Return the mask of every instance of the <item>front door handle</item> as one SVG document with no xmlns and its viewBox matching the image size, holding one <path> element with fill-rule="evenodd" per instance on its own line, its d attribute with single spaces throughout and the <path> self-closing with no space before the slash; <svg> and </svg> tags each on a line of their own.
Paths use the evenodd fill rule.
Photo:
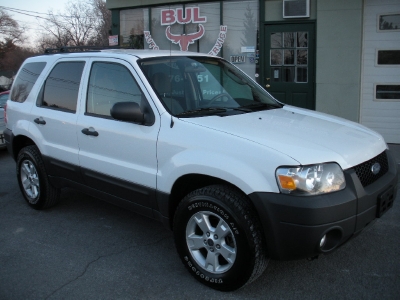
<svg viewBox="0 0 400 300">
<path fill-rule="evenodd" d="M 39 118 L 34 119 L 34 122 L 41 125 L 45 125 L 46 123 L 46 121 L 41 117 Z"/>
<path fill-rule="evenodd" d="M 82 131 L 81 132 L 86 135 L 93 136 L 97 137 L 99 135 L 97 131 L 93 130 L 95 129 L 91 127 L 90 128 L 86 128 L 82 129 Z"/>
<path fill-rule="evenodd" d="M 270 88 L 270 84 L 266 84 L 266 88 Z"/>
</svg>

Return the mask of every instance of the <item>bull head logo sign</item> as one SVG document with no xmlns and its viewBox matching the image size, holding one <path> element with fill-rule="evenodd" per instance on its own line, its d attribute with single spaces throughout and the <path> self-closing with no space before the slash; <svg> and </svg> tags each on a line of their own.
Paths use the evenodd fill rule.
<svg viewBox="0 0 400 300">
<path fill-rule="evenodd" d="M 166 29 L 166 36 L 171 42 L 175 44 L 179 44 L 181 51 L 188 51 L 188 48 L 189 44 L 193 44 L 196 40 L 200 39 L 204 34 L 205 30 L 203 25 L 199 24 L 199 31 L 194 33 L 188 34 L 175 35 L 170 32 L 170 27 L 169 25 Z"/>
</svg>

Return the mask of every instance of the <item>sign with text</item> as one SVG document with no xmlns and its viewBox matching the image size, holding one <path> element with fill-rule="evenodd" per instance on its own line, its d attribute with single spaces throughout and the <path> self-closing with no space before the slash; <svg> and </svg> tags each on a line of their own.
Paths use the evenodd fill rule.
<svg viewBox="0 0 400 300">
<path fill-rule="evenodd" d="M 114 36 L 109 36 L 109 46 L 118 46 L 118 35 L 112 35 Z"/>
<path fill-rule="evenodd" d="M 207 21 L 207 17 L 201 16 L 200 15 L 200 8 L 196 7 L 188 7 L 184 9 L 182 9 L 184 8 L 170 9 L 165 9 L 161 10 L 161 25 L 172 25 L 176 23 L 182 24 L 197 23 L 206 23 Z M 182 14 L 185 9 L 185 16 Z"/>
<path fill-rule="evenodd" d="M 230 58 L 230 62 L 234 64 L 245 63 L 246 61 L 246 56 L 244 55 L 231 55 Z"/>
<path fill-rule="evenodd" d="M 206 30 L 203 24 L 207 23 L 207 17 L 200 14 L 200 7 L 184 7 L 186 8 L 166 9 L 161 9 L 161 20 L 160 22 L 162 26 L 166 26 L 165 33 L 166 38 L 173 43 L 179 45 L 181 51 L 188 51 L 190 45 L 201 39 L 205 34 Z M 227 32 L 227 26 L 220 25 L 219 32 L 214 45 L 208 54 L 216 56 L 220 51 L 226 38 Z M 183 25 L 192 23 L 193 24 L 197 24 L 197 31 L 180 34 L 173 33 L 170 26 L 177 23 Z M 145 40 L 150 49 L 156 50 L 160 49 L 154 40 L 151 36 L 150 31 L 144 31 Z"/>
</svg>

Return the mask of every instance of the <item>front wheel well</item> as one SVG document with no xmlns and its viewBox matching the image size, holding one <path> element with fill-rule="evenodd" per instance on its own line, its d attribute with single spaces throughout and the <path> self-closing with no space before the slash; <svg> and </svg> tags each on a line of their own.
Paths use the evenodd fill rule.
<svg viewBox="0 0 400 300">
<path fill-rule="evenodd" d="M 188 194 L 193 191 L 206 186 L 214 184 L 224 184 L 225 181 L 215 177 L 199 174 L 188 174 L 179 178 L 173 185 L 169 199 L 169 225 L 172 230 L 173 226 L 173 218 L 177 207 L 181 200 Z"/>
<path fill-rule="evenodd" d="M 176 209 L 179 204 L 183 198 L 191 192 L 198 189 L 208 186 L 213 185 L 221 185 L 230 186 L 234 188 L 243 193 L 239 188 L 229 182 L 226 181 L 219 178 L 201 174 L 188 174 L 179 178 L 173 185 L 169 199 L 169 225 L 172 230 L 173 226 L 173 220 Z M 250 199 L 249 201 L 252 205 Z"/>
</svg>

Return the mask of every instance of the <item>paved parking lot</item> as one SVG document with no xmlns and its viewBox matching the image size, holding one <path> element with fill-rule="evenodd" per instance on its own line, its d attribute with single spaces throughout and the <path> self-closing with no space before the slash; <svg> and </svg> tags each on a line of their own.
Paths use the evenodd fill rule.
<svg viewBox="0 0 400 300">
<path fill-rule="evenodd" d="M 6 151 L 0 151 L 0 299 L 211 299 L 398 299 L 400 292 L 400 199 L 398 195 L 393 208 L 366 231 L 334 253 L 312 261 L 305 260 L 286 262 L 270 261 L 268 269 L 257 281 L 236 292 L 224 293 L 212 290 L 200 284 L 190 276 L 176 255 L 172 233 L 156 222 L 98 200 L 87 195 L 70 190 L 63 190 L 61 204 L 49 210 L 35 211 L 28 206 L 20 193 L 15 175 L 15 164 Z"/>
</svg>

